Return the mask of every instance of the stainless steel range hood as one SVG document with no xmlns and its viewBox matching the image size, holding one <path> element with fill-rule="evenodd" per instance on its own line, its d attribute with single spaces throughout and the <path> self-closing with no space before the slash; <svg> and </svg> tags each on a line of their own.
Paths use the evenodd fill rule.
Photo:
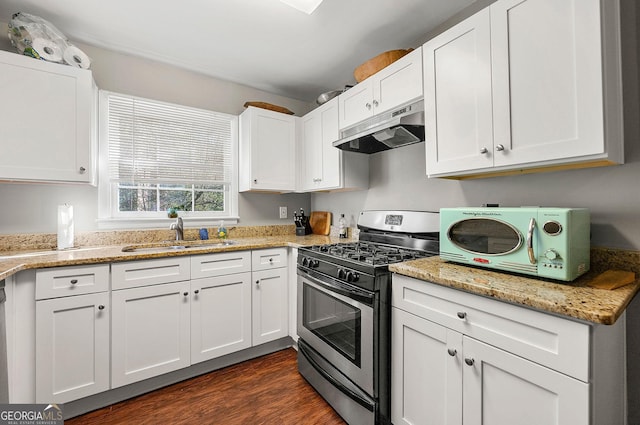
<svg viewBox="0 0 640 425">
<path fill-rule="evenodd" d="M 341 132 L 341 139 L 333 143 L 333 146 L 343 150 L 370 154 L 403 146 L 424 141 L 424 111 L 423 100 L 373 117 L 355 126 Z"/>
</svg>

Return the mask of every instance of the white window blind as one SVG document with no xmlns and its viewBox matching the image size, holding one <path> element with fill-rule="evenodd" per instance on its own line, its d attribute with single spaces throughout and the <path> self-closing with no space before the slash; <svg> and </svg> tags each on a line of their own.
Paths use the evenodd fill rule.
<svg viewBox="0 0 640 425">
<path fill-rule="evenodd" d="M 109 177 L 112 182 L 125 182 L 131 184 L 147 183 L 218 184 L 229 185 L 232 180 L 233 166 L 232 151 L 232 134 L 233 116 L 177 105 L 108 93 L 108 115 Z"/>
</svg>

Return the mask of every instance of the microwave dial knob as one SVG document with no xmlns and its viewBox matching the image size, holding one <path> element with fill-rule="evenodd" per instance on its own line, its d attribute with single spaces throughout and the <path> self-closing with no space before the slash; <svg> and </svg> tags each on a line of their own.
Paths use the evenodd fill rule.
<svg viewBox="0 0 640 425">
<path fill-rule="evenodd" d="M 549 260 L 555 260 L 560 258 L 560 256 L 557 251 L 556 251 L 552 249 L 548 249 L 544 254 L 545 258 L 546 258 Z"/>
<path fill-rule="evenodd" d="M 349 271 L 346 275 L 346 278 L 348 282 L 355 282 L 359 279 L 359 275 L 358 273 Z"/>
<path fill-rule="evenodd" d="M 543 224 L 543 231 L 547 234 L 551 236 L 555 236 L 560 234 L 561 233 L 563 229 L 561 224 L 556 221 L 549 221 Z"/>
</svg>

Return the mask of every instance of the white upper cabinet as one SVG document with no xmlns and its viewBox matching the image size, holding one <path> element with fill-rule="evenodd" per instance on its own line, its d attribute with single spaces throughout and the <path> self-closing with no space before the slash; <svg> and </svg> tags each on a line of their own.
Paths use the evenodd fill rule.
<svg viewBox="0 0 640 425">
<path fill-rule="evenodd" d="M 492 148 L 493 140 L 491 85 L 490 15 L 489 10 L 485 9 L 426 43 L 423 48 L 424 60 L 425 110 L 425 131 L 427 159 L 427 171 L 429 175 L 472 169 L 490 168 L 493 164 L 491 153 L 481 154 L 486 149 Z"/>
<path fill-rule="evenodd" d="M 240 163 L 239 187 L 241 192 L 250 191 L 285 192 L 294 191 L 296 186 L 295 163 L 296 122 L 298 118 L 293 116 L 255 107 L 248 107 L 240 116 L 240 147 L 239 151 Z"/>
<path fill-rule="evenodd" d="M 93 155 L 95 139 L 95 127 L 93 121 L 96 115 L 95 88 L 91 71 L 35 59 L 9 52 L 0 51 L 0 88 L 4 101 L 0 103 L 0 144 L 2 151 L 0 158 L 0 180 L 94 183 L 93 178 L 95 173 Z"/>
<path fill-rule="evenodd" d="M 304 191 L 337 190 L 351 190 L 368 188 L 368 156 L 351 152 L 344 152 L 332 145 L 339 137 L 338 118 L 339 114 L 338 98 L 335 98 L 310 112 L 300 119 L 300 144 L 301 150 L 300 189 Z"/>
<path fill-rule="evenodd" d="M 344 130 L 372 116 L 392 109 L 423 97 L 422 70 L 422 49 L 418 48 L 410 53 L 371 76 L 339 96 L 339 129 Z"/>
<path fill-rule="evenodd" d="M 431 176 L 455 176 L 514 173 L 529 169 L 554 169 L 606 165 L 623 162 L 619 29 L 619 6 L 617 1 L 581 0 L 500 0 L 423 45 L 424 56 L 427 174 Z"/>
</svg>

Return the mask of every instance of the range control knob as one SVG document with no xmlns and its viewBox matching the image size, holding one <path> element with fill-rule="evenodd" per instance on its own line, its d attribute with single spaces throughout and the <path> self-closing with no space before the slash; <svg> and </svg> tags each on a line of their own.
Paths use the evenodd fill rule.
<svg viewBox="0 0 640 425">
<path fill-rule="evenodd" d="M 354 282 L 358 281 L 359 277 L 359 273 L 350 271 L 346 273 L 346 278 L 348 282 Z"/>
<path fill-rule="evenodd" d="M 560 258 L 560 256 L 557 251 L 556 251 L 552 249 L 548 249 L 544 254 L 545 258 L 546 258 L 549 260 L 555 260 Z"/>
<path fill-rule="evenodd" d="M 306 267 L 309 266 L 310 261 L 309 260 L 307 257 L 303 257 L 302 260 L 302 265 Z"/>
<path fill-rule="evenodd" d="M 343 269 L 338 269 L 337 273 L 337 277 L 340 279 L 346 279 L 347 271 Z"/>
<path fill-rule="evenodd" d="M 318 268 L 319 266 L 319 261 L 316 259 L 310 259 L 309 262 L 309 267 L 312 268 Z"/>
</svg>

